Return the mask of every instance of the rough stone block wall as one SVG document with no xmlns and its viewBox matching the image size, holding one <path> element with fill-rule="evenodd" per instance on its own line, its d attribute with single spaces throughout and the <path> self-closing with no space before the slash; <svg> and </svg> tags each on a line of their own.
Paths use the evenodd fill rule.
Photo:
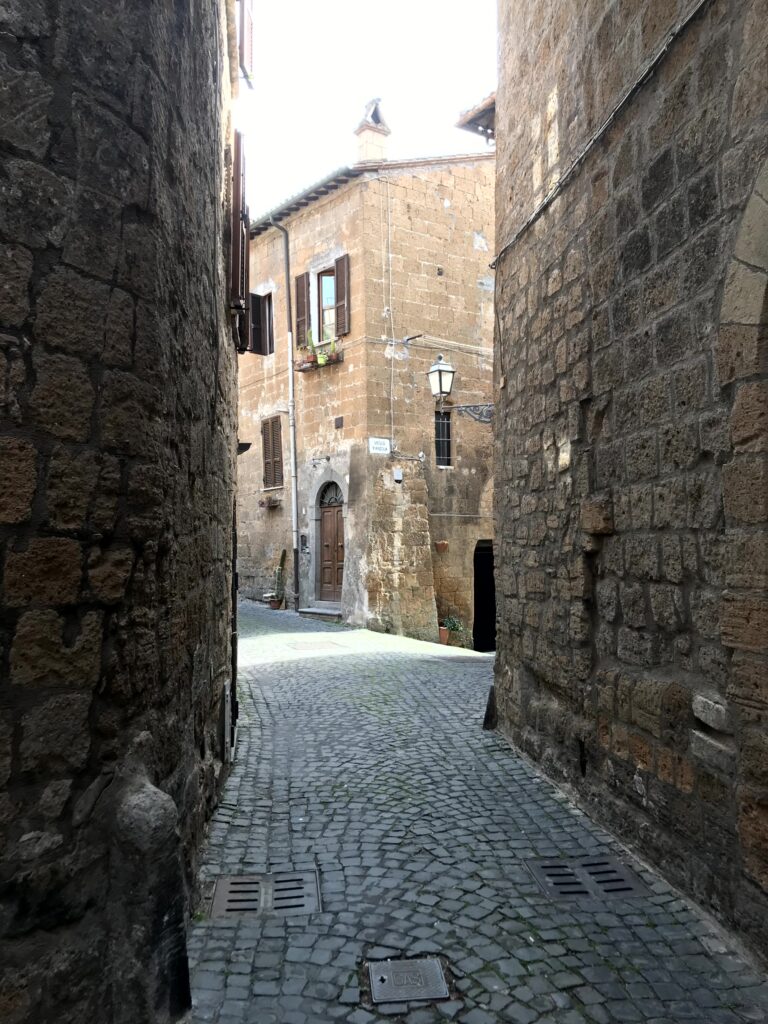
<svg viewBox="0 0 768 1024">
<path fill-rule="evenodd" d="M 222 763 L 221 703 L 229 672 L 231 538 L 234 458 L 235 362 L 224 287 L 226 94 L 230 86 L 225 5 L 217 0 L 193 0 L 189 3 L 10 0 L 0 5 L 0 827 L 0 1016 L 6 1024 L 97 1021 L 130 1024 L 176 1018 L 188 1001 L 184 930 L 196 853 Z"/>
<path fill-rule="evenodd" d="M 554 775 L 568 779 L 601 815 L 691 892 L 765 948 L 768 932 L 768 794 L 764 764 L 768 694 L 766 414 L 768 243 L 768 92 L 765 74 L 768 21 L 765 0 L 711 0 L 679 36 L 541 217 L 510 246 L 499 261 L 496 497 L 499 543 L 500 650 L 497 676 L 502 726 Z M 547 1 L 526 5 L 500 3 L 501 61 L 497 114 L 497 247 L 511 240 L 692 4 L 594 2 L 580 10 Z"/>
<path fill-rule="evenodd" d="M 493 247 L 493 158 L 486 155 L 435 163 L 425 160 L 367 173 L 287 218 L 292 276 L 327 269 L 342 252 L 350 256 L 351 330 L 339 343 L 345 362 L 296 375 L 299 531 L 308 541 L 299 558 L 301 605 L 311 605 L 317 596 L 318 494 L 322 482 L 337 481 L 345 498 L 345 560 L 342 612 L 347 622 L 437 639 L 435 568 L 443 614 L 458 614 L 471 628 L 473 540 L 493 536 L 490 507 L 492 427 L 454 417 L 455 467 L 443 473 L 435 468 L 434 408 L 425 373 L 442 349 L 458 371 L 455 403 L 487 403 L 491 398 L 493 283 L 488 265 Z M 282 237 L 272 229 L 253 239 L 250 278 L 255 291 L 273 294 L 275 353 L 266 357 L 246 353 L 240 360 L 240 440 L 253 442 L 251 450 L 239 459 L 239 574 L 242 593 L 259 598 L 270 585 L 282 547 L 289 551 L 287 575 L 292 578 L 285 292 Z M 264 507 L 262 419 L 281 415 L 284 477 L 275 508 Z M 431 512 L 444 514 L 442 525 L 454 542 L 430 569 Z M 391 438 L 394 410 L 395 456 L 368 456 L 368 436 Z M 403 335 L 429 333 L 431 339 L 402 345 Z M 392 471 L 401 465 L 405 482 L 392 488 Z M 410 464 L 420 450 L 426 454 L 423 470 Z M 397 344 L 389 343 L 394 321 Z M 317 317 L 314 285 L 312 317 Z"/>
</svg>

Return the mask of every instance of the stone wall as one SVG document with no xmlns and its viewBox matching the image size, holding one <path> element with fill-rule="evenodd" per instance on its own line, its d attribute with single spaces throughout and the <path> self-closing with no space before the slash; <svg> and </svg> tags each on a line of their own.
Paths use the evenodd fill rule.
<svg viewBox="0 0 768 1024">
<path fill-rule="evenodd" d="M 765 948 L 768 932 L 768 779 L 765 772 L 768 654 L 766 432 L 766 289 L 768 261 L 768 94 L 765 74 L 768 16 L 764 0 L 712 0 L 684 30 L 544 212 L 500 257 L 498 272 L 498 447 L 496 466 L 501 637 L 497 676 L 502 724 L 515 741 L 557 777 L 569 780 L 600 815 L 681 884 Z M 521 5 L 502 0 L 497 133 L 498 248 L 513 238 L 691 4 L 596 0 L 579 10 L 552 1 Z"/>
<path fill-rule="evenodd" d="M 222 695 L 229 682 L 231 537 L 234 458 L 235 360 L 224 286 L 229 75 L 227 4 L 212 0 L 187 3 L 11 0 L 0 5 L 0 823 L 0 1016 L 6 1024 L 97 1021 L 129 1024 L 174 1019 L 189 1002 L 184 929 L 199 842 L 222 767 Z"/>
</svg>

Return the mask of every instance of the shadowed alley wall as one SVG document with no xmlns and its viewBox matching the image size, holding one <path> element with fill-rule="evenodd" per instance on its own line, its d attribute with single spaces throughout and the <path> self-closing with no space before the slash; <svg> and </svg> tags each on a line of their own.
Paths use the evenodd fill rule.
<svg viewBox="0 0 768 1024">
<path fill-rule="evenodd" d="M 225 296 L 226 144 L 230 71 L 226 43 L 233 17 L 220 0 L 94 2 L 90 0 L 9 0 L 0 6 L 0 824 L 0 1016 L 5 1023 L 166 1021 L 188 1003 L 184 922 L 196 851 L 222 764 L 221 705 L 229 670 L 231 538 L 236 406 L 234 350 Z"/>
<path fill-rule="evenodd" d="M 500 628 L 497 685 L 503 728 L 554 775 L 571 781 L 602 818 L 659 863 L 677 881 L 764 947 L 768 938 L 768 776 L 766 772 L 768 697 L 768 537 L 766 290 L 768 282 L 768 83 L 765 75 L 768 11 L 764 0 L 712 0 L 678 33 L 653 75 L 641 84 L 550 206 L 501 256 L 498 269 L 498 306 L 496 507 L 500 557 L 497 569 Z M 518 4 L 501 0 L 500 80 L 497 101 L 497 248 L 510 241 L 694 5 L 690 2 L 611 2 Z"/>
</svg>

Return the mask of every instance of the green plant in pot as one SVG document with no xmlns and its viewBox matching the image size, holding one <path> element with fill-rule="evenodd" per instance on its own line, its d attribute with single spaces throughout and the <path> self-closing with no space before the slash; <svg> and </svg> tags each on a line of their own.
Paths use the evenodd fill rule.
<svg viewBox="0 0 768 1024">
<path fill-rule="evenodd" d="M 450 643 L 452 636 L 456 638 L 464 631 L 463 623 L 456 616 L 447 615 L 439 626 L 440 642 L 444 644 Z"/>
<path fill-rule="evenodd" d="M 285 598 L 285 565 L 287 552 L 284 548 L 281 553 L 279 566 L 275 570 L 273 595 L 269 598 L 270 607 L 274 609 L 281 609 Z"/>
<path fill-rule="evenodd" d="M 311 327 L 306 331 L 306 361 L 312 363 L 317 362 L 317 356 L 315 346 L 313 340 Z"/>
<path fill-rule="evenodd" d="M 329 362 L 333 363 L 339 361 L 339 354 L 337 350 L 337 338 L 334 336 L 331 341 L 329 349 L 329 354 L 328 356 Z"/>
</svg>

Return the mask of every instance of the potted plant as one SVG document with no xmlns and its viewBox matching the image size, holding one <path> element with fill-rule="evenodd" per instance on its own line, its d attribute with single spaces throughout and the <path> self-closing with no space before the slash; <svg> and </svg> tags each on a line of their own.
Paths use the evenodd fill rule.
<svg viewBox="0 0 768 1024">
<path fill-rule="evenodd" d="M 452 615 L 444 617 L 442 624 L 439 624 L 440 642 L 444 644 L 450 644 L 453 638 L 452 633 L 457 637 L 463 630 L 463 625 L 460 619 Z"/>
<path fill-rule="evenodd" d="M 286 551 L 284 548 L 281 553 L 280 562 L 278 567 L 275 571 L 275 585 L 274 590 L 269 596 L 269 603 L 271 608 L 276 610 L 281 608 L 283 604 L 285 596 L 285 589 L 284 572 L 286 557 Z"/>
<path fill-rule="evenodd" d="M 337 338 L 333 337 L 331 341 L 328 356 L 328 362 L 334 363 L 339 361 L 339 354 L 337 350 Z"/>
<path fill-rule="evenodd" d="M 313 363 L 317 362 L 317 357 L 312 335 L 312 331 L 310 327 L 306 333 L 306 363 Z"/>
<path fill-rule="evenodd" d="M 318 366 L 323 366 L 327 364 L 328 360 L 328 353 L 324 350 L 320 350 L 317 354 L 317 362 Z"/>
</svg>

